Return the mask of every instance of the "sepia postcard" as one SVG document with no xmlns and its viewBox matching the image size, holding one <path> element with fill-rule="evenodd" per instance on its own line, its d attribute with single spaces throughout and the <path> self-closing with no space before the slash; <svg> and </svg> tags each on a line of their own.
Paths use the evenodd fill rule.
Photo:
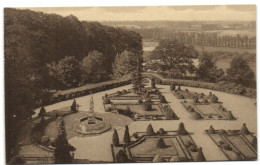
<svg viewBox="0 0 260 165">
<path fill-rule="evenodd" d="M 4 8 L 4 26 L 5 124 L 6 164 L 76 164 L 101 163 L 181 162 L 257 161 L 257 120 L 256 89 L 256 5 L 187 5 L 185 6 L 80 7 L 14 7 Z"/>
</svg>

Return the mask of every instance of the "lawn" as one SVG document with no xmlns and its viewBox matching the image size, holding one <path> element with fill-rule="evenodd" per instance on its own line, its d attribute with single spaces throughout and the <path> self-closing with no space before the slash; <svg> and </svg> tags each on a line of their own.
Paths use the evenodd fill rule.
<svg viewBox="0 0 260 165">
<path fill-rule="evenodd" d="M 130 109 L 131 111 L 131 112 L 140 114 L 141 115 L 163 115 L 162 111 L 161 110 L 161 109 L 158 104 L 152 104 L 152 110 L 150 111 L 146 111 L 143 109 L 143 105 L 141 104 L 137 104 L 133 105 L 135 104 L 130 105 L 126 104 L 122 105 L 124 104 L 114 104 L 116 108 L 125 110 L 127 107 L 128 105 Z"/>
<path fill-rule="evenodd" d="M 147 137 L 143 142 L 138 145 L 135 146 L 130 148 L 130 150 L 132 154 L 133 157 L 153 157 L 158 154 L 162 156 L 170 156 L 168 157 L 174 156 L 178 156 L 178 152 L 175 146 L 175 145 L 179 145 L 179 144 L 176 139 L 176 137 L 163 138 L 166 145 L 166 148 L 158 148 L 156 145 L 158 138 L 156 137 Z"/>
<path fill-rule="evenodd" d="M 219 115 L 219 113 L 209 104 L 200 104 L 202 105 L 198 104 L 193 105 L 196 107 L 199 112 L 203 115 L 210 115 L 208 114 L 215 115 Z"/>
</svg>

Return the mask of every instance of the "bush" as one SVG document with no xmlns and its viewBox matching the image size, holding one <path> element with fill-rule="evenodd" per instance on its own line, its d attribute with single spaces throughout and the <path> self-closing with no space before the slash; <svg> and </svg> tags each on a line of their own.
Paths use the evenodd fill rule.
<svg viewBox="0 0 260 165">
<path fill-rule="evenodd" d="M 40 111 L 38 115 L 39 117 L 46 116 L 46 111 L 44 107 L 41 107 Z"/>
<path fill-rule="evenodd" d="M 153 128 L 151 124 L 149 124 L 146 130 L 146 135 L 150 135 L 151 137 L 151 135 L 155 135 L 155 133 Z"/>
<path fill-rule="evenodd" d="M 143 104 L 143 107 L 145 111 L 151 111 L 152 110 L 152 106 L 151 102 L 147 101 L 146 100 Z"/>
<path fill-rule="evenodd" d="M 163 138 L 159 138 L 156 144 L 157 147 L 160 148 L 165 148 L 166 146 L 166 145 Z"/>
<path fill-rule="evenodd" d="M 122 92 L 120 91 L 115 92 L 118 94 L 116 95 L 122 95 Z"/>
<path fill-rule="evenodd" d="M 181 86 L 179 85 L 177 89 L 179 91 L 181 91 Z"/>
<path fill-rule="evenodd" d="M 44 146 L 48 146 L 50 141 L 50 138 L 47 136 L 42 136 L 41 140 L 41 144 L 46 145 Z"/>
<path fill-rule="evenodd" d="M 189 90 L 187 89 L 184 90 L 186 91 L 184 92 L 189 93 Z"/>
<path fill-rule="evenodd" d="M 180 94 L 176 96 L 178 97 L 176 98 L 181 99 L 185 99 L 185 97 L 181 94 Z"/>
<path fill-rule="evenodd" d="M 226 131 L 222 129 L 220 129 L 219 131 L 219 135 L 220 133 L 221 135 L 226 133 Z"/>
<path fill-rule="evenodd" d="M 207 97 L 206 99 L 205 97 L 202 101 L 202 103 L 206 104 L 207 103 L 208 103 Z"/>
<path fill-rule="evenodd" d="M 187 147 L 189 147 L 194 144 L 189 140 L 184 140 L 184 145 Z"/>
<path fill-rule="evenodd" d="M 166 119 L 173 119 L 177 118 L 176 114 L 173 112 L 171 108 L 167 106 L 167 108 L 164 108 L 165 115 Z"/>
<path fill-rule="evenodd" d="M 232 147 L 228 144 L 222 144 L 222 148 L 226 150 L 231 151 L 232 149 Z"/>
<path fill-rule="evenodd" d="M 77 107 L 76 100 L 74 99 L 72 104 L 71 107 L 71 111 L 76 112 L 77 111 Z"/>
<path fill-rule="evenodd" d="M 116 155 L 116 162 L 119 163 L 124 163 L 129 162 L 129 160 L 127 156 L 125 151 L 124 150 L 120 150 Z"/>
<path fill-rule="evenodd" d="M 206 161 L 206 160 L 202 151 L 202 150 L 201 146 L 198 150 L 198 154 L 195 160 L 201 162 L 202 161 Z"/>
<path fill-rule="evenodd" d="M 171 91 L 175 91 L 175 87 L 176 89 L 175 84 L 171 84 L 170 87 Z"/>
<path fill-rule="evenodd" d="M 247 130 L 249 129 L 247 128 L 245 123 L 243 123 L 243 125 L 241 129 L 240 128 L 240 133 L 243 135 L 247 135 L 251 133 Z"/>
<path fill-rule="evenodd" d="M 210 127 L 208 131 L 208 133 L 213 134 L 215 133 L 215 131 L 212 125 L 210 125 Z"/>
<path fill-rule="evenodd" d="M 192 144 L 189 148 L 191 152 L 197 152 L 198 150 L 197 146 L 194 144 Z"/>
<path fill-rule="evenodd" d="M 217 103 L 218 101 L 218 97 L 214 94 L 210 97 L 210 101 L 213 103 Z"/>
<path fill-rule="evenodd" d="M 194 103 L 199 103 L 199 100 L 197 94 L 193 99 Z"/>
<path fill-rule="evenodd" d="M 144 101 L 140 98 L 138 101 L 139 104 L 142 104 L 143 102 Z"/>
<path fill-rule="evenodd" d="M 116 129 L 114 129 L 113 138 L 112 139 L 113 145 L 117 147 L 118 145 L 119 147 L 119 139 L 118 134 Z"/>
<path fill-rule="evenodd" d="M 167 102 L 164 96 L 161 96 L 160 101 L 160 103 L 167 103 Z"/>
<path fill-rule="evenodd" d="M 111 102 L 109 98 L 105 97 L 103 101 L 104 104 L 110 104 Z"/>
<path fill-rule="evenodd" d="M 50 138 L 50 144 L 52 147 L 56 147 L 57 142 L 57 138 Z"/>
<path fill-rule="evenodd" d="M 166 134 L 166 133 L 163 128 L 160 128 L 158 132 L 159 135 L 163 135 Z"/>
<path fill-rule="evenodd" d="M 199 113 L 196 112 L 192 114 L 192 116 L 195 120 L 199 120 L 203 118 L 202 117 Z"/>
<path fill-rule="evenodd" d="M 105 111 L 108 112 L 112 111 L 112 108 L 111 107 L 107 107 L 106 106 Z"/>
<path fill-rule="evenodd" d="M 179 125 L 179 127 L 177 133 L 180 135 L 187 135 L 188 133 L 185 128 L 183 123 L 181 122 Z"/>
</svg>

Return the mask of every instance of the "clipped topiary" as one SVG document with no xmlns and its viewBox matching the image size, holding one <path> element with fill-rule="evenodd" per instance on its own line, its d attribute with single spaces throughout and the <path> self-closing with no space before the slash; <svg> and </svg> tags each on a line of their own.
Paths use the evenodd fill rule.
<svg viewBox="0 0 260 165">
<path fill-rule="evenodd" d="M 164 96 L 161 96 L 160 99 L 160 103 L 167 103 L 167 102 Z"/>
<path fill-rule="evenodd" d="M 210 125 L 210 127 L 208 131 L 209 134 L 215 134 L 215 131 L 212 125 Z"/>
<path fill-rule="evenodd" d="M 181 86 L 179 85 L 177 89 L 179 91 L 181 91 Z"/>
<path fill-rule="evenodd" d="M 185 140 L 184 143 L 184 145 L 187 147 L 189 147 L 194 144 L 189 140 Z"/>
<path fill-rule="evenodd" d="M 243 123 L 243 125 L 241 129 L 240 128 L 240 133 L 243 135 L 247 135 L 251 133 L 247 130 L 249 129 L 247 128 L 245 123 Z"/>
<path fill-rule="evenodd" d="M 125 129 L 125 130 L 124 139 L 123 137 L 125 144 L 129 144 L 131 142 L 130 137 L 128 126 L 126 124 Z"/>
<path fill-rule="evenodd" d="M 213 103 L 217 103 L 218 101 L 218 97 L 214 94 L 210 97 L 210 101 Z"/>
<path fill-rule="evenodd" d="M 195 97 L 194 95 L 193 102 L 195 103 L 199 103 L 199 100 L 197 94 Z"/>
<path fill-rule="evenodd" d="M 150 101 L 145 101 L 143 104 L 143 109 L 146 111 L 151 111 L 152 109 L 152 105 Z"/>
<path fill-rule="evenodd" d="M 159 148 L 165 148 L 166 146 L 166 145 L 163 138 L 159 138 L 157 141 L 156 146 Z"/>
<path fill-rule="evenodd" d="M 50 138 L 50 144 L 52 147 L 56 147 L 57 142 L 57 138 Z"/>
<path fill-rule="evenodd" d="M 223 129 L 220 129 L 219 131 L 219 135 L 220 133 L 221 135 L 226 133 L 227 132 Z"/>
<path fill-rule="evenodd" d="M 209 97 L 213 96 L 212 95 L 212 92 L 209 92 Z"/>
<path fill-rule="evenodd" d="M 139 98 L 138 103 L 140 104 L 144 103 L 143 102 L 142 98 Z"/>
<path fill-rule="evenodd" d="M 155 156 L 152 161 L 153 162 L 163 162 L 164 161 L 162 157 L 158 154 L 156 155 Z"/>
<path fill-rule="evenodd" d="M 191 152 L 197 152 L 198 150 L 197 146 L 194 144 L 192 144 L 189 148 Z"/>
<path fill-rule="evenodd" d="M 117 147 L 118 145 L 119 147 L 119 139 L 118 134 L 116 129 L 114 129 L 113 138 L 112 139 L 113 145 Z"/>
<path fill-rule="evenodd" d="M 226 117 L 229 121 L 230 120 L 234 120 L 235 119 L 231 111 L 227 111 L 226 113 L 225 111 Z"/>
<path fill-rule="evenodd" d="M 185 97 L 181 94 L 180 94 L 176 97 L 179 99 L 185 99 Z"/>
<path fill-rule="evenodd" d="M 46 111 L 44 107 L 42 106 L 38 115 L 39 117 L 46 116 Z"/>
<path fill-rule="evenodd" d="M 107 107 L 106 106 L 105 111 L 108 112 L 112 111 L 112 108 L 111 107 Z"/>
<path fill-rule="evenodd" d="M 222 144 L 222 148 L 226 150 L 231 151 L 232 149 L 232 147 L 228 144 Z"/>
<path fill-rule="evenodd" d="M 156 88 L 154 77 L 151 81 L 151 86 L 152 88 Z"/>
<path fill-rule="evenodd" d="M 175 91 L 175 84 L 172 83 L 170 86 L 171 91 Z"/>
<path fill-rule="evenodd" d="M 76 112 L 77 111 L 77 107 L 76 100 L 74 99 L 72 104 L 71 107 L 71 111 Z"/>
<path fill-rule="evenodd" d="M 192 114 L 193 119 L 198 120 L 202 119 L 201 113 L 200 115 L 198 112 L 196 112 Z"/>
<path fill-rule="evenodd" d="M 155 133 L 153 128 L 151 124 L 149 124 L 146 130 L 146 135 L 150 135 L 151 137 L 151 135 L 155 135 Z"/>
<path fill-rule="evenodd" d="M 206 161 L 206 160 L 202 151 L 202 150 L 201 146 L 198 150 L 198 154 L 196 158 L 196 161 L 202 162 L 200 161 Z"/>
<path fill-rule="evenodd" d="M 188 133 L 185 128 L 183 123 L 181 122 L 179 125 L 178 131 L 177 131 L 179 135 L 187 135 Z"/>
<path fill-rule="evenodd" d="M 159 135 L 163 135 L 166 134 L 166 133 L 163 128 L 160 128 L 158 132 Z"/>
<path fill-rule="evenodd" d="M 110 104 L 111 102 L 109 98 L 105 97 L 103 101 L 104 104 Z"/>
<path fill-rule="evenodd" d="M 186 91 L 184 92 L 189 93 L 189 90 L 187 89 L 184 90 Z"/>
<path fill-rule="evenodd" d="M 202 103 L 207 104 L 208 102 L 208 101 L 205 97 L 202 101 Z"/>
<path fill-rule="evenodd" d="M 120 150 L 116 155 L 116 162 L 119 163 L 124 163 L 129 162 L 129 160 L 127 156 L 125 151 L 124 150 Z"/>
<path fill-rule="evenodd" d="M 48 136 L 42 136 L 41 140 L 41 144 L 47 146 L 49 145 L 50 139 Z"/>
</svg>

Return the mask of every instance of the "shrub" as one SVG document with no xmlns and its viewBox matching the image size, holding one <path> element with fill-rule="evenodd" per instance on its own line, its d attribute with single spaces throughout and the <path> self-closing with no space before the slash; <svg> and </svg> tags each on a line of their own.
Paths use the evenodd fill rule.
<svg viewBox="0 0 260 165">
<path fill-rule="evenodd" d="M 224 113 L 226 118 L 229 120 L 234 120 L 235 119 L 231 111 L 228 111 Z"/>
<path fill-rule="evenodd" d="M 39 117 L 46 116 L 46 111 L 44 107 L 41 107 L 40 111 L 38 115 Z"/>
<path fill-rule="evenodd" d="M 57 138 L 50 138 L 50 145 L 54 147 L 56 147 L 57 143 Z"/>
<path fill-rule="evenodd" d="M 155 135 L 155 133 L 153 128 L 151 124 L 149 124 L 146 130 L 146 135 Z"/>
<path fill-rule="evenodd" d="M 122 92 L 123 93 L 127 93 L 127 90 L 123 89 Z"/>
<path fill-rule="evenodd" d="M 109 98 L 105 97 L 103 101 L 104 104 L 110 104 L 111 102 Z"/>
<path fill-rule="evenodd" d="M 143 104 L 143 107 L 145 111 L 151 111 L 152 110 L 152 106 L 151 102 L 147 101 L 146 100 Z"/>
<path fill-rule="evenodd" d="M 76 100 L 74 99 L 72 104 L 71 107 L 71 111 L 76 112 L 77 111 L 77 107 Z"/>
<path fill-rule="evenodd" d="M 125 144 L 129 144 L 130 142 L 130 136 L 128 127 L 126 124 L 125 129 L 125 130 L 124 139 L 123 137 Z"/>
<path fill-rule="evenodd" d="M 177 131 L 179 135 L 187 135 L 188 133 L 185 128 L 183 123 L 181 122 L 179 125 L 178 131 Z"/>
<path fill-rule="evenodd" d="M 202 117 L 199 113 L 196 112 L 192 114 L 192 116 L 195 120 L 199 120 L 203 118 Z"/>
<path fill-rule="evenodd" d="M 124 150 L 120 150 L 116 155 L 116 162 L 119 163 L 124 163 L 129 162 L 129 160 L 127 156 L 125 151 Z"/>
<path fill-rule="evenodd" d="M 221 140 L 217 143 L 222 146 L 224 144 L 226 144 Z"/>
<path fill-rule="evenodd" d="M 167 103 L 167 102 L 164 96 L 161 96 L 160 99 L 160 103 Z"/>
<path fill-rule="evenodd" d="M 189 93 L 189 90 L 187 89 L 184 90 L 186 91 L 184 92 Z"/>
<path fill-rule="evenodd" d="M 175 91 L 175 84 L 172 83 L 170 86 L 171 91 Z"/>
<path fill-rule="evenodd" d="M 153 78 L 151 81 L 151 86 L 152 88 L 156 88 L 155 81 Z"/>
<path fill-rule="evenodd" d="M 116 129 L 114 129 L 113 138 L 112 139 L 113 145 L 117 147 L 118 145 L 119 147 L 119 139 L 118 134 Z"/>
<path fill-rule="evenodd" d="M 186 99 L 185 101 L 184 99 L 183 103 L 187 103 Z"/>
<path fill-rule="evenodd" d="M 142 104 L 143 102 L 144 101 L 140 98 L 138 101 L 139 104 Z"/>
<path fill-rule="evenodd" d="M 165 148 L 166 146 L 166 145 L 163 138 L 159 138 L 156 144 L 157 147 L 160 148 Z"/>
<path fill-rule="evenodd" d="M 213 94 L 210 98 L 210 101 L 213 103 L 217 103 L 218 101 L 218 97 L 217 96 Z"/>
<path fill-rule="evenodd" d="M 106 106 L 105 111 L 108 112 L 112 111 L 112 108 L 111 107 L 107 107 Z"/>
<path fill-rule="evenodd" d="M 220 133 L 221 135 L 226 133 L 227 132 L 223 129 L 220 129 L 219 131 L 219 135 Z"/>
<path fill-rule="evenodd" d="M 232 147 L 228 144 L 222 144 L 222 148 L 226 150 L 231 151 L 232 149 Z"/>
<path fill-rule="evenodd" d="M 50 139 L 48 136 L 42 136 L 41 140 L 41 144 L 45 145 L 45 146 L 49 145 Z"/>
<path fill-rule="evenodd" d="M 122 95 L 122 92 L 120 91 L 115 92 L 118 94 L 116 95 Z"/>
<path fill-rule="evenodd" d="M 198 162 L 205 161 L 206 160 L 202 151 L 202 150 L 201 146 L 198 150 L 198 155 L 197 153 L 196 161 L 200 161 Z"/>
<path fill-rule="evenodd" d="M 177 118 L 176 114 L 171 110 L 173 109 L 171 109 L 167 106 L 168 107 L 164 109 L 165 115 L 167 120 L 168 119 L 173 119 Z"/>
<path fill-rule="evenodd" d="M 189 148 L 191 152 L 197 152 L 198 150 L 197 146 L 194 144 L 192 144 Z"/>
<path fill-rule="evenodd" d="M 212 125 L 210 125 L 210 127 L 208 131 L 208 133 L 213 134 L 215 133 L 215 131 Z"/>
<path fill-rule="evenodd" d="M 158 132 L 159 135 L 163 135 L 166 134 L 166 133 L 163 128 L 160 128 Z"/>
<path fill-rule="evenodd" d="M 177 89 L 179 91 L 181 91 L 181 85 L 179 85 Z"/>
<path fill-rule="evenodd" d="M 212 92 L 209 92 L 209 97 L 213 96 L 212 95 Z"/>
<path fill-rule="evenodd" d="M 189 147 L 194 144 L 189 140 L 184 140 L 184 145 L 187 147 Z"/>
<path fill-rule="evenodd" d="M 240 128 L 240 133 L 243 135 L 247 135 L 251 133 L 247 130 L 249 129 L 247 128 L 245 123 L 243 123 L 243 125 L 241 129 Z"/>
<path fill-rule="evenodd" d="M 199 100 L 197 94 L 193 99 L 194 104 L 195 103 L 199 103 Z"/>
</svg>

